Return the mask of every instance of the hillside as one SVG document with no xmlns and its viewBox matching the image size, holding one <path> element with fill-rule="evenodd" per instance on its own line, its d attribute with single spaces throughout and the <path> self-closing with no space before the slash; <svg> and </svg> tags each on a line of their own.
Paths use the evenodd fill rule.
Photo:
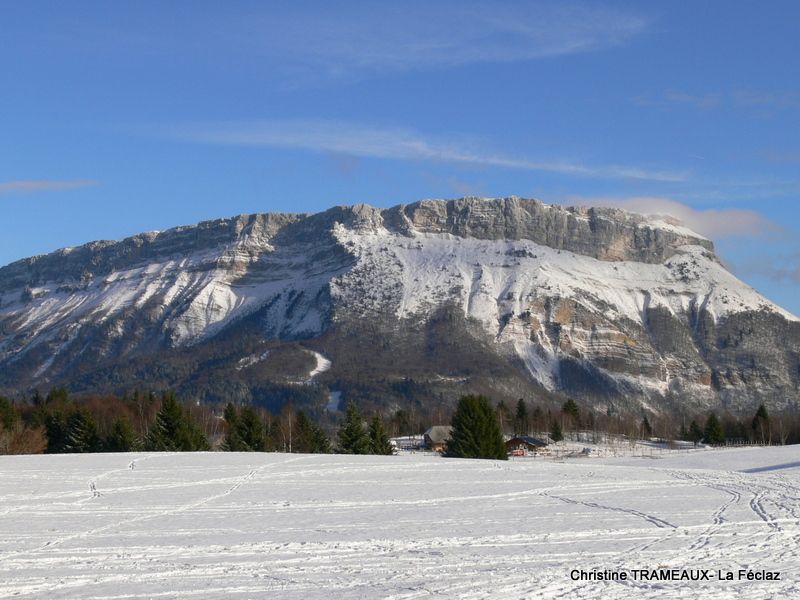
<svg viewBox="0 0 800 600">
<path fill-rule="evenodd" d="M 485 391 L 497 398 L 572 396 L 605 410 L 662 410 L 724 406 L 734 411 L 749 410 L 762 401 L 778 409 L 800 402 L 800 322 L 732 275 L 715 256 L 712 242 L 673 222 L 607 209 L 565 208 L 513 197 L 502 199 L 429 200 L 382 210 L 364 205 L 333 208 L 320 214 L 254 214 L 143 234 L 117 242 L 97 242 L 19 261 L 0 269 L 0 388 L 12 392 L 65 383 L 75 391 L 121 391 L 135 387 L 173 387 L 188 396 L 211 400 L 252 400 L 275 406 L 289 396 L 304 402 L 326 403 L 331 393 L 391 405 L 451 402 L 464 391 Z"/>
</svg>

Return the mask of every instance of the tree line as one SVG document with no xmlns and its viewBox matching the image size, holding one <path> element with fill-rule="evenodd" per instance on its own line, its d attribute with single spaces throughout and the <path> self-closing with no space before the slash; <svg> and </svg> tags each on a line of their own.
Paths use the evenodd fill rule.
<svg viewBox="0 0 800 600">
<path fill-rule="evenodd" d="M 147 451 L 202 451 L 209 450 L 311 453 L 391 454 L 393 450 L 383 418 L 377 412 L 366 423 L 354 402 L 350 402 L 334 436 L 308 413 L 286 404 L 277 416 L 259 406 L 227 404 L 221 414 L 212 406 L 183 403 L 170 391 L 159 394 L 135 392 L 131 395 L 72 398 L 64 388 L 54 388 L 45 397 L 37 392 L 25 402 L 14 402 L 0 395 L 0 454 L 72 453 Z"/>
</svg>

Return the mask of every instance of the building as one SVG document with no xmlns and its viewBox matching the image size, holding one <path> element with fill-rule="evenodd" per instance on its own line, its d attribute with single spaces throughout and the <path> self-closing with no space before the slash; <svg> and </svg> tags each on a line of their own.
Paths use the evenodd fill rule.
<svg viewBox="0 0 800 600">
<path fill-rule="evenodd" d="M 522 455 L 540 452 L 548 446 L 548 442 L 541 439 L 529 436 L 515 436 L 505 442 L 507 451 L 511 455 Z"/>
<path fill-rule="evenodd" d="M 424 434 L 425 445 L 427 449 L 437 452 L 445 452 L 447 444 L 451 437 L 452 427 L 450 426 L 434 426 L 426 430 Z"/>
<path fill-rule="evenodd" d="M 414 435 L 412 436 L 403 436 L 391 438 L 390 442 L 395 449 L 399 452 L 415 452 L 424 450 L 425 446 L 425 440 L 423 435 Z"/>
</svg>

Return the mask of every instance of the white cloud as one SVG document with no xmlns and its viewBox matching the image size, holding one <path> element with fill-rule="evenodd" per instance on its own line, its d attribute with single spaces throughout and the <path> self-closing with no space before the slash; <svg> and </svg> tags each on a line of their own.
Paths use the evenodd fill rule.
<svg viewBox="0 0 800 600">
<path fill-rule="evenodd" d="M 283 65 L 301 65 L 322 69 L 334 75 L 361 70 L 399 70 L 443 68 L 475 63 L 524 61 L 596 50 L 622 44 L 646 30 L 649 20 L 638 14 L 580 2 L 495 2 L 489 3 L 464 1 L 426 2 L 412 0 L 403 3 L 333 4 L 326 10 L 304 11 L 301 5 L 285 11 L 272 10 L 267 14 L 238 17 L 231 30 L 236 32 L 235 44 L 245 43 L 268 57 L 279 58 Z"/>
<path fill-rule="evenodd" d="M 17 180 L 4 182 L 0 182 L 0 194 L 4 193 L 25 192 L 50 191 L 56 191 L 80 188 L 97 185 L 97 181 L 86 179 L 81 180 Z"/>
<path fill-rule="evenodd" d="M 453 141 L 430 138 L 409 130 L 374 127 L 351 123 L 321 120 L 289 120 L 285 121 L 261 121 L 198 125 L 181 128 L 173 128 L 167 132 L 173 138 L 202 143 L 293 148 L 366 157 L 402 160 L 426 160 L 557 173 L 596 178 L 616 178 L 672 182 L 685 181 L 686 173 L 642 169 L 636 166 L 616 165 L 588 165 L 566 160 L 537 160 L 491 152 L 481 148 L 482 144 L 467 140 Z"/>
<path fill-rule="evenodd" d="M 666 216 L 706 237 L 716 240 L 735 237 L 758 237 L 783 231 L 780 225 L 755 211 L 743 209 L 696 209 L 673 199 L 660 197 L 636 197 L 626 198 L 604 197 L 572 197 L 569 203 L 619 208 L 640 214 Z"/>
</svg>

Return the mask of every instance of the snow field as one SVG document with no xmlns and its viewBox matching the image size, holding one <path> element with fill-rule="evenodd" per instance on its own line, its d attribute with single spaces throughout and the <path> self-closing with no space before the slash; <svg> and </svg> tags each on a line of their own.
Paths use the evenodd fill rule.
<svg viewBox="0 0 800 600">
<path fill-rule="evenodd" d="M 406 598 L 664 598 L 799 597 L 800 455 L 796 447 L 681 453 L 658 460 L 631 458 L 612 459 L 483 461 L 451 460 L 422 455 L 387 457 L 225 453 L 57 455 L 0 458 L 0 598 Z M 659 567 L 781 571 L 780 582 L 583 582 L 570 580 L 570 570 L 655 568 Z"/>
</svg>

